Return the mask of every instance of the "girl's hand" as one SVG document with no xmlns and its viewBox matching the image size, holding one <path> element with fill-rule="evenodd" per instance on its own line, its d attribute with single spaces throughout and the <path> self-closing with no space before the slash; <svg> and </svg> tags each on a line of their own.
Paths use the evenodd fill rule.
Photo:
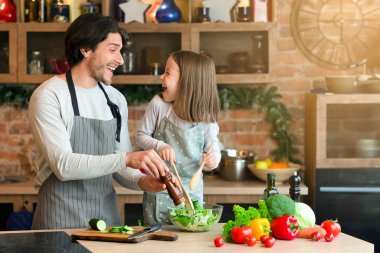
<svg viewBox="0 0 380 253">
<path fill-rule="evenodd" d="M 202 161 L 206 162 L 205 163 L 205 167 L 210 168 L 216 168 L 217 166 L 217 160 L 215 155 L 211 153 L 207 155 L 207 153 L 203 153 L 202 156 Z"/>
<path fill-rule="evenodd" d="M 170 146 L 168 145 L 166 146 L 161 148 L 158 152 L 158 153 L 163 160 L 169 162 L 169 164 L 175 163 L 176 162 L 174 149 Z"/>
</svg>

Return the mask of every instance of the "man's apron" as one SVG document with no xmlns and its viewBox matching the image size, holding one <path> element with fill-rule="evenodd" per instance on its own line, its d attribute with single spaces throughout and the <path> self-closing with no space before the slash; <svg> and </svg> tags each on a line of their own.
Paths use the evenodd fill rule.
<svg viewBox="0 0 380 253">
<path fill-rule="evenodd" d="M 192 191 L 190 191 L 190 181 L 195 172 L 198 168 L 201 161 L 201 154 L 203 153 L 205 129 L 203 124 L 199 124 L 189 129 L 182 128 L 176 125 L 169 120 L 168 117 L 171 111 L 171 108 L 165 117 L 161 122 L 155 138 L 168 144 L 175 150 L 176 166 L 184 186 L 193 200 L 198 200 L 199 205 L 203 205 L 203 178 L 202 176 L 196 188 Z M 175 205 L 166 190 L 159 193 L 144 192 L 143 206 L 144 216 L 144 225 L 160 222 L 164 224 L 170 224 L 170 221 L 167 208 Z M 174 170 L 169 166 L 168 166 L 171 170 L 174 174 Z"/>
<path fill-rule="evenodd" d="M 105 220 L 107 225 L 120 225 L 120 219 L 118 211 L 118 206 L 115 191 L 112 184 L 112 174 L 90 179 L 63 181 L 58 180 L 53 172 L 40 187 L 38 194 L 38 200 L 33 222 L 32 229 L 71 228 L 82 228 L 88 226 L 88 221 L 92 218 L 99 218 Z M 112 120 L 100 120 L 81 117 L 79 111 L 75 90 L 70 71 L 67 71 L 66 77 L 68 84 L 74 112 L 74 121 L 70 141 L 74 153 L 93 155 L 106 155 L 114 152 L 115 142 L 115 133 L 117 133 L 117 138 L 119 141 L 121 120 L 117 105 L 113 104 L 110 100 L 103 87 L 98 83 L 106 97 L 108 106 L 109 106 L 114 117 Z"/>
</svg>

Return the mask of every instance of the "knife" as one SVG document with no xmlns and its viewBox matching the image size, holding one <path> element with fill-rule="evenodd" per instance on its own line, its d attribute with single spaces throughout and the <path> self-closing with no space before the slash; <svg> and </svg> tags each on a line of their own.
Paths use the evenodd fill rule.
<svg viewBox="0 0 380 253">
<path fill-rule="evenodd" d="M 144 229 L 144 230 L 137 232 L 133 234 L 128 237 L 128 240 L 142 235 L 148 233 L 156 231 L 162 227 L 162 224 L 161 223 L 157 223 L 149 227 Z"/>
</svg>

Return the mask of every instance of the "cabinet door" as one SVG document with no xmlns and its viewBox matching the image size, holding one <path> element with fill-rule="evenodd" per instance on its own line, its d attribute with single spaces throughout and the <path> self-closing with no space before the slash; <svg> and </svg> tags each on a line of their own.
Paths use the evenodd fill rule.
<svg viewBox="0 0 380 253">
<path fill-rule="evenodd" d="M 21 83 L 32 84 L 38 84 L 42 83 L 51 77 L 57 74 L 54 69 L 52 63 L 53 60 L 65 59 L 64 48 L 64 34 L 69 24 L 49 23 L 20 23 L 18 26 L 18 34 L 19 38 L 18 43 L 18 81 Z M 44 69 L 43 74 L 30 74 L 28 67 L 28 62 L 30 61 L 30 57 L 33 51 L 40 51 L 43 59 L 44 59 Z"/>
<path fill-rule="evenodd" d="M 15 43 L 17 35 L 17 23 L 0 23 L 0 83 L 17 83 L 17 43 Z"/>
<path fill-rule="evenodd" d="M 208 54 L 212 57 L 216 66 L 217 74 L 217 82 L 220 84 L 240 84 L 263 83 L 270 83 L 276 81 L 276 74 L 274 66 L 275 58 L 276 25 L 273 23 L 251 23 L 236 23 L 220 24 L 216 23 L 210 24 L 192 24 L 191 29 L 191 50 L 197 52 Z M 260 41 L 256 41 L 259 37 Z"/>
<path fill-rule="evenodd" d="M 190 50 L 190 28 L 189 24 L 177 24 L 173 23 L 165 24 L 142 24 L 135 23 L 131 24 L 120 24 L 123 28 L 127 30 L 130 35 L 133 46 L 134 53 L 136 54 L 136 65 L 134 73 L 122 74 L 116 74 L 113 78 L 113 84 L 159 84 L 160 82 L 159 76 L 163 71 L 165 67 L 166 61 L 170 53 L 179 50 Z M 157 72 L 151 69 L 156 62 Z"/>
</svg>

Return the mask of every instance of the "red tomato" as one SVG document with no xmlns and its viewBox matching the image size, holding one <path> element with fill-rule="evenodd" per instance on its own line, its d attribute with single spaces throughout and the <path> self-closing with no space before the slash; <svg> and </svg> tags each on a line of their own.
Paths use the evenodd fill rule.
<svg viewBox="0 0 380 253">
<path fill-rule="evenodd" d="M 311 239 L 314 241 L 319 241 L 320 240 L 322 236 L 321 236 L 320 232 L 316 231 L 311 234 Z"/>
<path fill-rule="evenodd" d="M 252 236 L 248 238 L 247 241 L 247 245 L 250 246 L 254 246 L 256 243 L 256 238 L 253 236 Z"/>
<path fill-rule="evenodd" d="M 264 241 L 264 243 L 265 247 L 270 248 L 275 244 L 275 238 L 271 236 L 268 236 Z"/>
<path fill-rule="evenodd" d="M 241 227 L 234 227 L 231 232 L 231 236 L 233 240 L 235 243 L 244 244 L 246 243 L 247 238 L 252 237 L 252 228 L 249 226 L 245 226 Z"/>
<path fill-rule="evenodd" d="M 341 231 L 341 227 L 339 223 L 335 220 L 326 220 L 322 222 L 321 227 L 326 230 L 327 234 L 333 234 L 335 238 L 336 237 L 337 237 Z"/>
<path fill-rule="evenodd" d="M 324 238 L 326 242 L 330 242 L 333 241 L 334 237 L 334 235 L 330 233 L 331 234 L 327 233 Z"/>
<path fill-rule="evenodd" d="M 262 235 L 260 238 L 260 240 L 263 244 L 265 240 L 266 239 L 270 236 L 268 235 Z"/>
<path fill-rule="evenodd" d="M 217 247 L 222 247 L 224 245 L 224 241 L 222 237 L 216 237 L 214 240 L 214 245 Z"/>
</svg>

